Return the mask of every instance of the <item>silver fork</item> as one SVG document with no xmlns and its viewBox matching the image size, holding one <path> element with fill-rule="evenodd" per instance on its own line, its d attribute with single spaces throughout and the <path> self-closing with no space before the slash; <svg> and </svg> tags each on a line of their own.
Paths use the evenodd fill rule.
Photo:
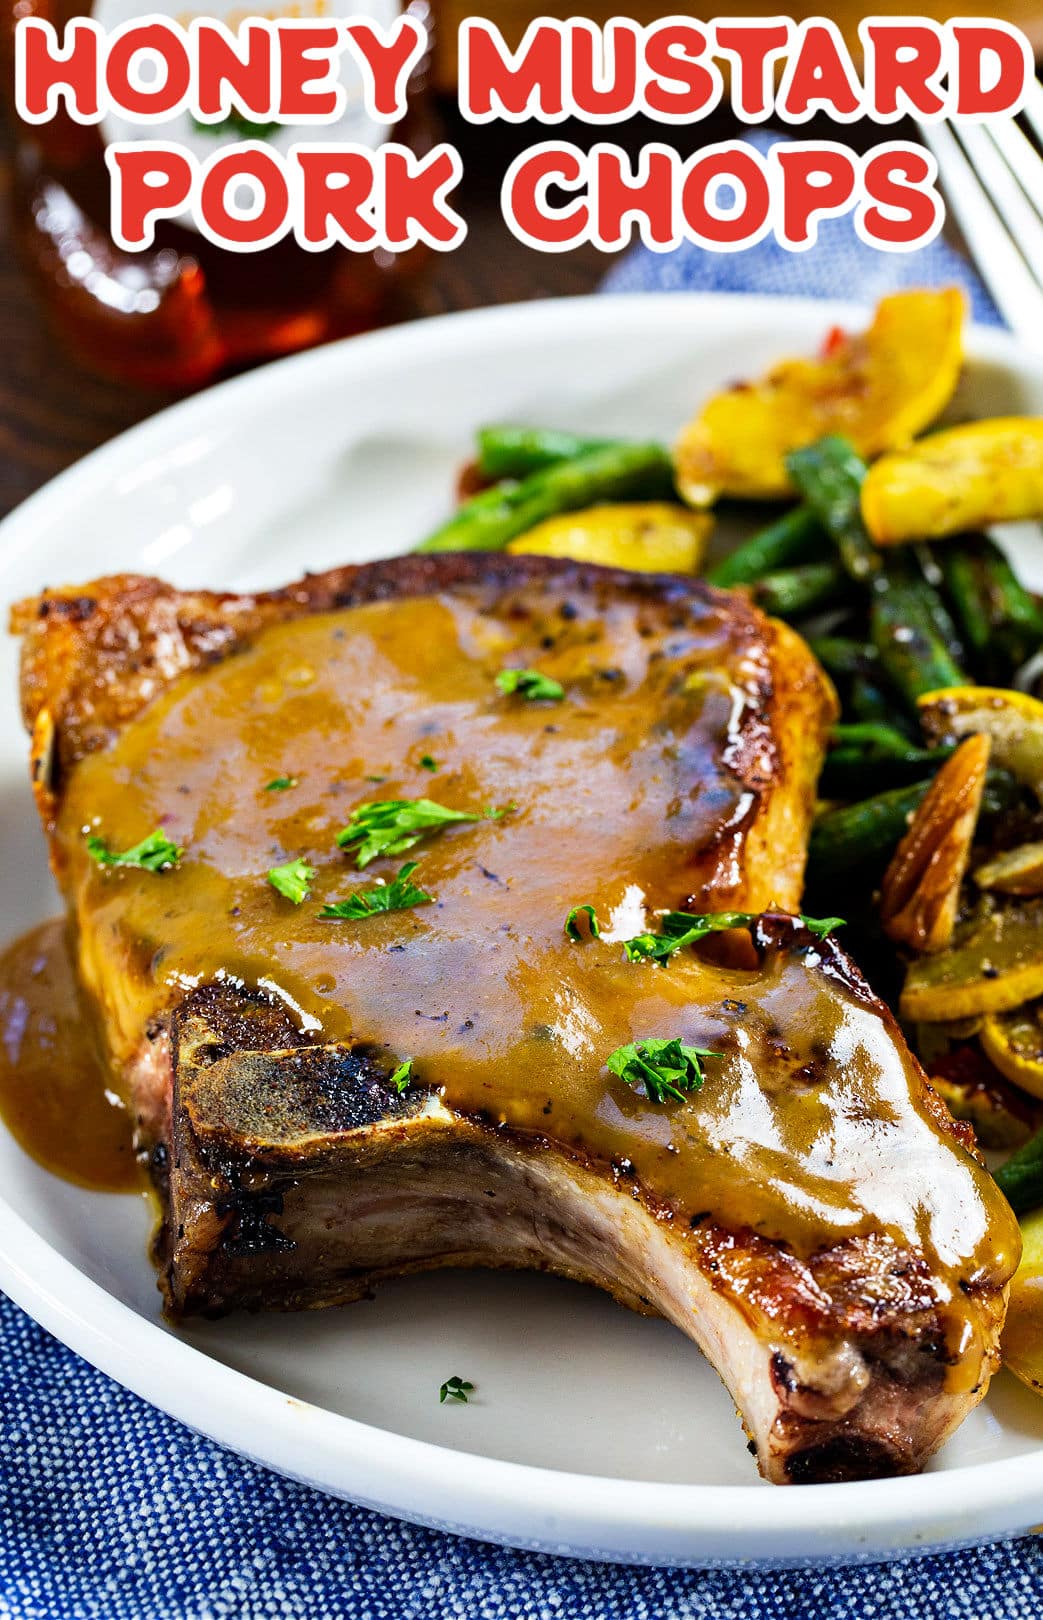
<svg viewBox="0 0 1043 1620">
<path fill-rule="evenodd" d="M 935 155 L 949 205 L 962 230 L 970 252 L 998 308 L 1011 328 L 1026 343 L 1043 351 L 1043 159 L 1016 119 L 995 119 L 976 124 L 962 121 L 920 126 L 921 138 Z M 1023 116 L 1043 144 L 1043 85 L 1034 80 Z"/>
</svg>

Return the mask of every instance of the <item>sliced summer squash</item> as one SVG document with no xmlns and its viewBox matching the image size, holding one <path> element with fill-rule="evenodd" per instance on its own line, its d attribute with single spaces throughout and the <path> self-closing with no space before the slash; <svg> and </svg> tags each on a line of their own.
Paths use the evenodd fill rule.
<svg viewBox="0 0 1043 1620">
<path fill-rule="evenodd" d="M 869 533 L 878 545 L 887 546 L 960 534 L 1003 522 L 1043 517 L 1043 418 L 1016 417 L 980 421 L 933 434 L 905 450 L 885 455 L 870 470 L 862 488 L 862 515 Z"/>
<path fill-rule="evenodd" d="M 908 443 L 939 417 L 955 390 L 962 361 L 963 295 L 956 289 L 896 293 L 881 301 L 869 330 L 831 342 L 819 358 L 786 360 L 757 382 L 741 382 L 710 400 L 684 431 L 676 449 L 678 489 L 692 506 L 709 506 L 722 495 L 759 499 L 782 498 L 795 493 L 784 462 L 789 453 L 829 435 L 842 435 L 867 459 Z"/>
<path fill-rule="evenodd" d="M 994 908 L 985 907 L 957 927 L 950 947 L 936 954 L 917 957 L 909 967 L 899 1006 L 903 1017 L 911 1021 L 937 1022 L 1011 1011 L 1043 995 L 1043 900 L 1027 899 Z"/>
<path fill-rule="evenodd" d="M 951 742 L 976 733 L 988 736 L 992 743 L 991 761 L 994 766 L 1008 770 L 1043 802 L 1043 702 L 1018 690 L 970 686 L 943 689 L 925 694 L 919 701 L 919 715 L 925 735 L 931 743 Z"/>
<path fill-rule="evenodd" d="M 692 512 L 668 502 L 607 504 L 550 518 L 510 543 L 507 549 L 513 553 L 538 554 L 639 571 L 696 573 L 702 568 L 713 523 L 711 515 Z"/>
<path fill-rule="evenodd" d="M 1023 1244 L 1022 1260 L 1011 1284 L 1008 1309 L 1001 1342 L 1004 1364 L 1020 1379 L 1038 1393 L 1043 1393 L 1043 1209 L 1022 1217 L 1020 1221 Z"/>
<path fill-rule="evenodd" d="M 999 1072 L 1023 1090 L 1038 1098 L 1043 1098 L 1043 1003 L 1037 1001 L 1006 1013 L 990 1015 L 983 1023 L 979 1038 L 984 1052 Z"/>
<path fill-rule="evenodd" d="M 1043 894 L 1043 842 L 1033 842 L 998 854 L 975 869 L 972 876 L 981 889 L 1015 895 L 1028 896 Z"/>
</svg>

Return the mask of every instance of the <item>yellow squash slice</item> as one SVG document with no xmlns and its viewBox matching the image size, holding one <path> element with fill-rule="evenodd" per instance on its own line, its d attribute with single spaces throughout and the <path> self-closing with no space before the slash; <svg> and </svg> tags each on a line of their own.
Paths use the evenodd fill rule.
<svg viewBox="0 0 1043 1620">
<path fill-rule="evenodd" d="M 862 489 L 862 514 L 869 533 L 878 545 L 887 546 L 976 530 L 1001 522 L 1043 517 L 1043 418 L 1016 417 L 981 421 L 936 433 L 905 450 L 884 456 L 870 470 Z"/>
<path fill-rule="evenodd" d="M 900 1002 L 901 1016 L 908 1021 L 932 1023 L 1011 1011 L 1043 995 L 1043 901 L 1030 899 L 1011 903 L 995 910 L 985 907 L 957 927 L 950 947 L 940 953 L 918 957 L 909 967 Z"/>
<path fill-rule="evenodd" d="M 985 1019 L 980 1034 L 982 1049 L 1001 1074 L 1034 1097 L 1043 1098 L 1043 1003 L 1036 1001 L 1004 1014 L 994 1014 Z"/>
<path fill-rule="evenodd" d="M 1022 1259 L 1011 1285 L 1008 1309 L 1002 1336 L 1003 1363 L 1020 1379 L 1038 1393 L 1043 1393 L 1043 1209 L 1022 1217 L 1020 1223 L 1023 1245 Z"/>
<path fill-rule="evenodd" d="M 664 503 L 621 503 L 593 507 L 546 520 L 509 544 L 509 552 L 569 558 L 577 561 L 640 571 L 696 573 L 702 568 L 714 519 L 707 514 L 690 512 L 680 506 Z"/>
<path fill-rule="evenodd" d="M 932 743 L 952 742 L 976 733 L 988 736 L 992 744 L 992 764 L 1008 770 L 1043 802 L 1043 702 L 1016 690 L 967 686 L 939 690 L 924 695 L 919 701 L 920 720 L 926 737 Z"/>
<path fill-rule="evenodd" d="M 882 300 L 867 332 L 838 339 L 820 358 L 786 360 L 757 383 L 740 383 L 711 399 L 683 433 L 676 449 L 678 487 L 686 500 L 695 507 L 709 506 L 721 495 L 758 499 L 782 498 L 794 492 L 784 462 L 789 453 L 830 434 L 842 434 L 867 458 L 908 443 L 941 415 L 956 388 L 962 360 L 963 295 L 956 289 L 896 293 Z"/>
<path fill-rule="evenodd" d="M 1033 842 L 999 854 L 975 869 L 973 876 L 978 886 L 986 890 L 1009 894 L 1027 896 L 1043 894 L 1043 842 Z"/>
</svg>

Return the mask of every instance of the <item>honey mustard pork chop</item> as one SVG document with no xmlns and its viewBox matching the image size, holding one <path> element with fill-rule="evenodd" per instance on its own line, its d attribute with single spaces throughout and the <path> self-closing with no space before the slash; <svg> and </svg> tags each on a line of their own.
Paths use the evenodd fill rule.
<svg viewBox="0 0 1043 1620">
<path fill-rule="evenodd" d="M 925 1080 L 893 1021 L 836 942 L 796 918 L 817 775 L 834 710 L 833 694 L 801 640 L 740 597 L 680 577 L 636 575 L 546 559 L 472 554 L 403 559 L 331 572 L 258 597 L 178 592 L 154 580 L 125 576 L 46 594 L 16 609 L 36 796 L 78 942 L 78 963 L 164 1204 L 156 1255 L 171 1314 L 320 1306 L 357 1298 L 385 1275 L 442 1265 L 529 1266 L 596 1283 L 636 1310 L 663 1313 L 704 1349 L 732 1391 L 764 1475 L 777 1482 L 832 1480 L 917 1470 L 988 1387 L 1019 1240 L 1011 1212 Z M 683 943 L 671 911 L 762 913 L 713 954 Z"/>
</svg>

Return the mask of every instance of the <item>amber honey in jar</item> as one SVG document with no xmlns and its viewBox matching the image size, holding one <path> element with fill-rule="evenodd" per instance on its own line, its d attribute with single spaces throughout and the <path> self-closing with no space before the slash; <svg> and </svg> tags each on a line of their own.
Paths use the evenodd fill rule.
<svg viewBox="0 0 1043 1620">
<path fill-rule="evenodd" d="M 186 216 L 157 222 L 154 247 L 141 252 L 123 251 L 109 237 L 110 179 L 103 157 L 108 142 L 156 138 L 157 130 L 108 115 L 99 125 L 83 126 L 69 118 L 62 103 L 55 119 L 35 127 L 16 120 L 18 150 L 13 201 L 17 236 L 60 338 L 84 362 L 104 374 L 147 386 L 190 388 L 229 368 L 279 355 L 372 327 L 385 316 L 403 278 L 418 270 L 425 250 L 354 252 L 338 246 L 315 254 L 300 248 L 291 236 L 258 252 L 232 252 L 208 241 Z M 399 0 L 280 0 L 256 14 L 237 0 L 205 0 L 200 12 L 151 0 L 15 0 L 8 37 L 7 83 L 10 87 L 14 25 L 21 16 L 45 17 L 61 35 L 68 20 L 87 11 L 108 30 L 139 16 L 168 15 L 184 25 L 195 15 L 218 18 L 234 29 L 250 15 L 319 19 L 365 15 L 386 26 L 400 10 Z M 429 57 L 425 55 L 412 71 L 407 116 L 392 129 L 370 119 L 346 58 L 340 72 L 348 96 L 343 117 L 322 129 L 322 139 L 374 146 L 391 137 L 423 154 L 434 141 L 426 89 Z M 317 133 L 284 125 L 255 126 L 235 117 L 220 125 L 202 126 L 185 112 L 162 125 L 162 139 L 180 143 L 204 160 L 219 143 L 261 137 L 280 151 Z M 411 0 L 407 11 L 430 31 L 428 0 Z"/>
</svg>

